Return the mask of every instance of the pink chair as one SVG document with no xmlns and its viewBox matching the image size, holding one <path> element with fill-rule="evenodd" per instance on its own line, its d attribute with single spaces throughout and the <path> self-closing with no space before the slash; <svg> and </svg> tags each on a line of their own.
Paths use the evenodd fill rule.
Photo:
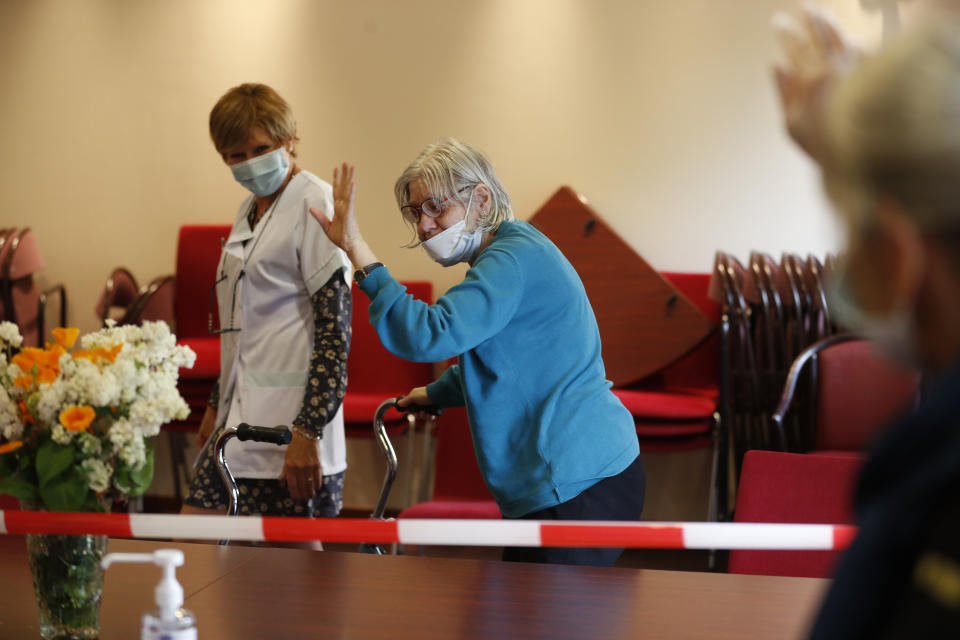
<svg viewBox="0 0 960 640">
<path fill-rule="evenodd" d="M 34 233 L 28 228 L 20 230 L 8 229 L 0 237 L 0 303 L 5 319 L 18 325 L 26 346 L 43 346 L 47 329 L 45 322 L 48 298 L 54 293 L 58 294 L 60 302 L 59 326 L 66 325 L 67 301 L 65 287 L 59 284 L 41 292 L 34 279 L 34 275 L 46 266 Z"/>
<path fill-rule="evenodd" d="M 800 454 L 753 450 L 746 453 L 742 468 L 734 522 L 835 524 L 851 524 L 853 520 L 852 498 L 855 481 L 862 463 L 862 457 L 854 454 L 841 455 Z M 747 550 L 730 550 L 728 569 L 729 573 L 803 577 L 830 577 L 840 555 L 839 551 Z"/>
</svg>

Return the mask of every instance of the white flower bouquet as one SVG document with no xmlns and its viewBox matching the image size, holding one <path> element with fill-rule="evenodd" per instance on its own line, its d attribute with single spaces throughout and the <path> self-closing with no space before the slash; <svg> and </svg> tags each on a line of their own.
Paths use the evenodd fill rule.
<svg viewBox="0 0 960 640">
<path fill-rule="evenodd" d="M 143 494 L 153 478 L 153 446 L 150 440 L 166 422 L 187 417 L 189 409 L 177 389 L 178 369 L 194 365 L 195 355 L 188 347 L 178 345 L 165 322 L 145 322 L 141 325 L 112 325 L 80 338 L 80 348 L 72 351 L 80 330 L 71 327 L 52 330 L 53 339 L 45 349 L 21 347 L 22 339 L 15 324 L 4 322 L 0 324 L 0 494 L 8 494 L 35 508 L 56 511 L 108 511 L 113 501 Z"/>
</svg>

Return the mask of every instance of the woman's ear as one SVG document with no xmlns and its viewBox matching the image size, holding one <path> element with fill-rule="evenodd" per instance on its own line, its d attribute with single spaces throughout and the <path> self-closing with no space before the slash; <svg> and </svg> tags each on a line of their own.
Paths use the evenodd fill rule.
<svg viewBox="0 0 960 640">
<path fill-rule="evenodd" d="M 474 201 L 477 202 L 479 210 L 485 215 L 490 212 L 491 202 L 491 192 L 487 184 L 479 183 L 475 189 L 474 194 Z"/>
</svg>

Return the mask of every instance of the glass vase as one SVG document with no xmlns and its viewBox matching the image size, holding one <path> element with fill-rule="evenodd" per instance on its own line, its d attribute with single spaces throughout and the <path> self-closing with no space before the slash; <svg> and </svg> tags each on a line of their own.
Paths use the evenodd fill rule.
<svg viewBox="0 0 960 640">
<path fill-rule="evenodd" d="M 103 570 L 100 563 L 107 549 L 107 536 L 97 535 L 65 535 L 27 534 L 26 542 L 39 616 L 40 635 L 45 640 L 86 640 L 99 638 L 99 615 L 103 584 Z"/>
</svg>

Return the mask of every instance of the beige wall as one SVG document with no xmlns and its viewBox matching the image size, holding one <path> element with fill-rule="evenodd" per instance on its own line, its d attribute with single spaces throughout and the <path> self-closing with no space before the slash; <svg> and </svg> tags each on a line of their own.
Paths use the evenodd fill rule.
<svg viewBox="0 0 960 640">
<path fill-rule="evenodd" d="M 529 216 L 560 184 L 572 184 L 655 268 L 708 271 L 715 249 L 822 252 L 833 247 L 835 231 L 812 169 L 782 135 L 768 71 L 776 53 L 768 25 L 771 12 L 795 3 L 771 0 L 677 0 L 481 0 L 332 2 L 305 0 L 0 0 L 0 193 L 4 194 L 0 224 L 35 227 L 49 264 L 43 280 L 66 282 L 71 298 L 71 321 L 86 330 L 95 326 L 92 308 L 111 266 L 126 265 L 143 281 L 173 270 L 177 227 L 184 223 L 231 222 L 242 192 L 211 147 L 205 127 L 208 110 L 226 88 L 249 80 L 268 82 L 290 101 L 299 120 L 301 165 L 326 179 L 335 163 L 346 158 L 360 165 L 360 209 L 364 229 L 376 251 L 401 278 L 432 278 L 442 290 L 460 278 L 463 269 L 440 270 L 420 253 L 399 248 L 408 239 L 392 202 L 392 180 L 422 145 L 443 135 L 458 136 L 485 149 L 494 161 L 522 219 Z M 879 19 L 861 14 L 857 0 L 828 2 L 865 37 L 876 39 Z"/>
</svg>

